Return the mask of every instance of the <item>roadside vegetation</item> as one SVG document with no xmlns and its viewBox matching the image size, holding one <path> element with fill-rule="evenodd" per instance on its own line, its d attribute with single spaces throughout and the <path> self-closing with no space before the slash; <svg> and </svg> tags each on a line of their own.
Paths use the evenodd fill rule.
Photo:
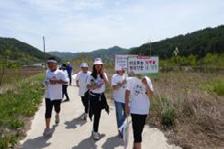
<svg viewBox="0 0 224 149">
<path fill-rule="evenodd" d="M 5 84 L 4 85 L 0 87 L 1 91 L 0 96 L 0 110 L 1 108 L 0 117 L 0 148 L 3 149 L 13 148 L 14 145 L 18 143 L 18 140 L 22 137 L 24 137 L 26 132 L 25 130 L 28 128 L 29 120 L 35 113 L 37 110 L 42 98 L 43 94 L 43 89 L 42 85 L 43 75 L 39 74 L 22 79 L 18 76 L 11 74 L 13 79 L 13 77 L 21 79 L 14 82 L 9 85 Z"/>
</svg>

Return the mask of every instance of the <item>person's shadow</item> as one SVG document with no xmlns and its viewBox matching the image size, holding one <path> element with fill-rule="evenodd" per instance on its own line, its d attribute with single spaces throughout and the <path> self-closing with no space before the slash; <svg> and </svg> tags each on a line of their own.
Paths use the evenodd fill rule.
<svg viewBox="0 0 224 149">
<path fill-rule="evenodd" d="M 21 146 L 22 149 L 41 149 L 46 147 L 50 145 L 52 143 L 47 143 L 48 140 L 52 137 L 55 130 L 56 126 L 55 124 L 51 129 L 52 133 L 52 135 L 47 137 L 42 136 L 35 138 L 26 140 Z"/>
<path fill-rule="evenodd" d="M 97 145 L 94 143 L 98 142 L 95 140 L 94 141 L 92 137 L 89 137 L 87 138 L 82 141 L 76 146 L 75 146 L 71 149 L 97 149 Z M 100 139 L 104 138 L 105 136 L 105 134 L 101 134 Z"/>
<path fill-rule="evenodd" d="M 86 121 L 81 119 L 81 118 L 83 115 L 78 116 L 80 117 L 74 118 L 74 119 L 70 121 L 67 121 L 63 124 L 65 124 L 67 129 L 77 128 L 82 126 L 88 122 Z"/>
<path fill-rule="evenodd" d="M 114 149 L 116 147 L 123 146 L 124 144 L 122 138 L 121 138 L 117 136 L 113 136 L 115 137 L 107 138 L 107 139 L 103 145 L 102 144 L 102 149 Z"/>
</svg>

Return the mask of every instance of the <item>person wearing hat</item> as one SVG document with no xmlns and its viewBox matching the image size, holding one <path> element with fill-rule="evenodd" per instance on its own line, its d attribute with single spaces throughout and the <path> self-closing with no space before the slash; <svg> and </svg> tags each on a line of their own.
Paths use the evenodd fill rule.
<svg viewBox="0 0 224 149">
<path fill-rule="evenodd" d="M 63 99 L 65 95 L 66 99 L 62 102 L 66 102 L 70 101 L 70 99 L 68 95 L 67 89 L 68 87 L 68 83 L 64 84 L 62 86 L 62 99 Z M 67 78 L 68 80 L 69 78 L 68 73 L 66 69 L 66 64 L 62 64 L 61 69 L 64 73 Z"/>
<path fill-rule="evenodd" d="M 46 72 L 45 81 L 44 79 L 45 91 L 45 107 L 46 105 L 45 113 L 45 117 L 46 127 L 44 130 L 43 135 L 46 136 L 50 136 L 52 132 L 50 128 L 50 123 L 53 106 L 56 113 L 55 118 L 55 123 L 58 124 L 60 120 L 59 118 L 59 114 L 61 109 L 60 104 L 61 106 L 62 96 L 62 86 L 63 84 L 67 84 L 69 80 L 68 79 L 62 71 L 57 68 L 57 62 L 55 58 L 54 57 L 50 57 L 47 62 L 48 68 L 48 69 Z"/>
<path fill-rule="evenodd" d="M 113 75 L 111 80 L 111 84 L 113 89 L 112 97 L 114 101 L 116 112 L 116 116 L 118 132 L 120 137 L 124 136 L 123 135 L 122 132 L 119 131 L 120 126 L 121 127 L 125 120 L 125 93 L 127 81 L 127 77 L 125 73 L 125 70 L 121 67 L 117 67 L 116 70 L 116 74 Z"/>
<path fill-rule="evenodd" d="M 86 63 L 82 63 L 80 66 L 81 70 L 77 75 L 76 80 L 76 84 L 79 89 L 79 95 L 81 98 L 84 108 L 84 113 L 82 117 L 80 117 L 84 120 L 87 120 L 87 116 L 89 109 L 88 111 L 89 107 L 89 98 L 88 98 L 89 96 L 87 86 L 87 80 L 91 73 L 92 72 L 88 71 L 88 64 Z"/>
<path fill-rule="evenodd" d="M 101 59 L 100 58 L 96 58 L 93 65 L 93 69 L 91 74 L 87 82 L 87 87 L 89 90 L 90 105 L 89 110 L 89 116 L 92 121 L 92 116 L 94 116 L 93 124 L 93 128 L 92 135 L 93 139 L 98 140 L 99 140 L 101 136 L 99 132 L 98 131 L 101 114 L 102 109 L 105 109 L 109 114 L 109 106 L 108 106 L 106 98 L 104 94 L 106 88 L 106 84 L 109 84 L 108 78 L 106 73 L 104 71 L 103 63 Z"/>
<path fill-rule="evenodd" d="M 130 112 L 132 120 L 133 135 L 134 137 L 133 149 L 141 149 L 142 135 L 143 130 L 148 113 L 149 113 L 150 103 L 149 96 L 150 98 L 153 94 L 153 88 L 152 83 L 149 77 L 140 75 L 130 77 L 127 82 L 127 86 L 125 94 L 125 111 L 127 116 L 128 116 Z"/>
</svg>

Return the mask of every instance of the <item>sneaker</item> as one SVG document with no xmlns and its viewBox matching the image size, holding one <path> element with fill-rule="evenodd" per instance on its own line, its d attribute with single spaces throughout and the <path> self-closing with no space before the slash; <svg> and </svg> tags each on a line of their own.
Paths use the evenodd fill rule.
<svg viewBox="0 0 224 149">
<path fill-rule="evenodd" d="M 100 138 L 100 134 L 98 132 L 94 132 L 93 131 L 92 136 L 94 140 L 99 140 Z"/>
<path fill-rule="evenodd" d="M 66 99 L 62 102 L 69 102 L 71 100 L 68 99 Z"/>
<path fill-rule="evenodd" d="M 55 118 L 55 122 L 56 126 L 58 123 L 59 125 L 60 119 L 59 115 L 56 115 Z"/>
<path fill-rule="evenodd" d="M 44 137 L 50 137 L 52 135 L 51 130 L 50 128 L 45 128 L 43 134 Z"/>
<path fill-rule="evenodd" d="M 83 120 L 87 121 L 87 115 L 88 114 L 84 113 L 81 118 Z"/>
</svg>

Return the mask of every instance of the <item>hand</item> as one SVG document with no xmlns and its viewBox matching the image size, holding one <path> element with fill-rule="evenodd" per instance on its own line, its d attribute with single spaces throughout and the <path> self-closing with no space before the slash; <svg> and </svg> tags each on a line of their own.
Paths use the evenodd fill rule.
<svg viewBox="0 0 224 149">
<path fill-rule="evenodd" d="M 127 105 L 125 105 L 125 111 L 126 117 L 129 116 L 130 112 L 130 107 Z"/>
<path fill-rule="evenodd" d="M 49 80 L 50 84 L 54 85 L 58 83 L 58 80 L 52 79 L 54 80 L 51 79 Z"/>
</svg>

